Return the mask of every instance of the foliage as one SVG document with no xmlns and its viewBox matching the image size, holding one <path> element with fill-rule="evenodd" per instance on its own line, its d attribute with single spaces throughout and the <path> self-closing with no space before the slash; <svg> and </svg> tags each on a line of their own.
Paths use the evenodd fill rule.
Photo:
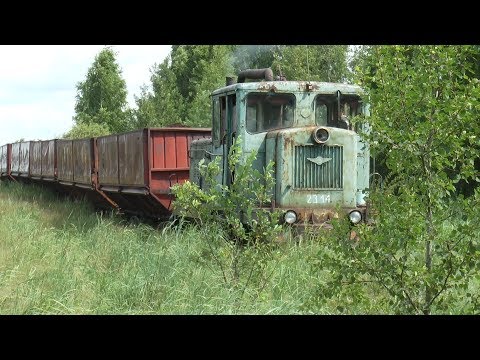
<svg viewBox="0 0 480 360">
<path fill-rule="evenodd" d="M 106 127 L 112 132 L 121 132 L 127 130 L 131 127 L 129 114 L 126 108 L 127 104 L 126 96 L 127 96 L 126 84 L 124 80 L 121 76 L 121 70 L 116 61 L 116 53 L 111 49 L 106 47 L 98 53 L 92 65 L 88 70 L 85 80 L 77 84 L 77 91 L 74 120 L 76 124 L 98 124 Z"/>
<path fill-rule="evenodd" d="M 148 87 L 144 86 L 140 97 L 135 97 L 138 108 L 136 112 L 136 127 L 161 126 L 167 126 L 173 124 L 183 123 L 182 117 L 184 106 L 184 101 L 179 92 L 176 85 L 176 78 L 175 74 L 170 67 L 171 54 L 159 65 L 154 65 L 151 71 L 152 73 L 151 78 L 153 93 L 149 91 Z"/>
<path fill-rule="evenodd" d="M 103 124 L 93 123 L 88 124 L 80 122 L 74 125 L 73 128 L 63 135 L 63 138 L 70 139 L 77 139 L 95 137 L 107 135 L 111 133 L 107 126 Z"/>
<path fill-rule="evenodd" d="M 231 61 L 236 73 L 248 69 L 258 69 L 271 67 L 276 57 L 280 56 L 283 45 L 234 45 L 232 49 Z"/>
<path fill-rule="evenodd" d="M 350 55 L 348 61 L 348 68 L 351 73 L 352 81 L 359 81 L 359 77 L 355 75 L 357 75 L 363 71 L 368 67 L 370 72 L 374 73 L 376 68 L 373 57 L 371 55 L 375 46 L 376 45 L 354 45 L 349 47 Z"/>
<path fill-rule="evenodd" d="M 373 129 L 370 139 L 372 153 L 383 152 L 390 174 L 381 193 L 371 193 L 371 199 L 375 212 L 375 227 L 358 227 L 360 242 L 354 246 L 346 240 L 332 239 L 329 244 L 331 251 L 318 254 L 323 264 L 334 267 L 335 275 L 328 288 L 334 293 L 344 290 L 346 284 L 373 284 L 384 291 L 386 300 L 399 312 L 429 314 L 433 311 L 445 312 L 451 309 L 452 299 L 448 297 L 457 290 L 467 288 L 478 267 L 478 244 L 475 235 L 479 215 L 469 210 L 478 206 L 478 197 L 454 199 L 455 185 L 459 180 L 480 181 L 472 159 L 478 158 L 478 116 L 480 108 L 480 86 L 473 74 L 472 64 L 468 60 L 478 49 L 468 46 L 379 46 L 372 49 L 370 64 L 375 64 L 375 71 L 368 67 L 359 74 L 361 83 L 369 90 L 372 113 L 370 120 Z"/>
<path fill-rule="evenodd" d="M 180 124 L 206 127 L 211 126 L 211 111 L 210 96 L 211 92 L 225 85 L 225 78 L 248 68 L 259 68 L 272 67 L 278 76 L 278 68 L 291 80 L 344 81 L 347 76 L 346 58 L 347 46 L 332 46 L 322 45 L 316 46 L 256 45 L 174 45 L 170 55 L 162 64 L 154 66 L 151 71 L 151 85 L 143 88 L 140 96 L 136 97 L 136 103 L 139 109 L 135 111 L 135 122 L 137 127 L 150 126 L 164 126 L 174 124 Z"/>
<path fill-rule="evenodd" d="M 473 209 L 479 205 L 478 201 L 461 199 L 449 202 L 449 207 L 445 214 L 449 219 L 435 218 L 435 237 L 432 243 L 432 256 L 430 270 L 425 263 L 425 243 L 428 239 L 427 224 L 422 213 L 422 205 L 416 195 L 411 193 L 398 195 L 390 187 L 371 195 L 377 214 L 374 225 L 361 225 L 352 229 L 346 221 L 337 221 L 334 225 L 334 229 L 324 242 L 324 249 L 318 252 L 313 267 L 316 274 L 328 273 L 328 278 L 318 285 L 316 295 L 308 304 L 307 309 L 315 309 L 317 303 L 321 306 L 333 298 L 339 299 L 337 307 L 343 312 L 352 313 L 348 308 L 348 301 L 362 303 L 377 313 L 389 312 L 398 314 L 457 313 L 478 313 L 479 292 L 470 290 L 478 285 L 478 257 L 480 249 L 478 239 L 471 232 L 479 218 Z M 426 303 L 426 287 L 428 283 L 430 294 L 429 303 Z"/>
<path fill-rule="evenodd" d="M 282 228 L 279 224 L 279 212 L 266 209 L 271 197 L 270 189 L 274 187 L 274 177 L 272 176 L 273 162 L 269 163 L 262 177 L 258 170 L 252 170 L 252 164 L 256 157 L 256 153 L 249 154 L 247 158 L 242 161 L 240 142 L 237 138 L 229 153 L 229 171 L 234 172 L 233 182 L 228 186 L 216 183 L 216 179 L 222 173 L 218 159 L 207 164 L 200 162 L 200 171 L 205 180 L 206 188 L 200 189 L 196 184 L 189 182 L 179 185 L 175 185 L 172 190 L 176 197 L 174 204 L 175 213 L 183 217 L 192 219 L 201 227 L 216 227 L 227 230 L 229 239 L 227 247 L 229 251 L 222 255 L 213 244 L 209 244 L 211 253 L 221 271 L 225 283 L 236 288 L 240 286 L 246 287 L 251 282 L 257 282 L 258 286 L 264 287 L 270 277 L 265 271 L 265 266 L 275 247 L 275 241 L 280 235 Z"/>
<path fill-rule="evenodd" d="M 252 243 L 269 242 L 277 236 L 281 228 L 279 224 L 279 213 L 266 208 L 270 202 L 271 198 L 270 189 L 274 188 L 273 161 L 268 164 L 263 175 L 251 166 L 257 155 L 254 151 L 243 160 L 240 145 L 241 137 L 238 137 L 230 150 L 229 157 L 229 171 L 235 174 L 232 183 L 227 186 L 217 183 L 217 179 L 221 172 L 220 161 L 219 157 L 207 164 L 200 162 L 200 172 L 206 183 L 206 189 L 200 189 L 196 184 L 188 182 L 180 185 L 175 185 L 172 189 L 176 197 L 174 204 L 175 212 L 183 217 L 193 218 L 202 226 L 208 223 L 215 222 L 230 230 L 233 240 L 243 243 Z"/>
<path fill-rule="evenodd" d="M 192 126 L 211 126 L 211 114 L 210 93 L 215 89 L 224 85 L 226 75 L 231 73 L 231 67 L 229 63 L 230 47 L 221 45 L 174 45 L 169 57 L 161 64 L 153 66 L 151 79 L 152 93 L 148 88 L 144 88 L 140 97 L 136 98 L 138 109 L 137 114 L 137 123 L 143 126 L 149 125 L 162 126 L 174 124 L 182 124 Z"/>
<path fill-rule="evenodd" d="M 347 55 L 348 45 L 297 45 L 295 46 L 283 46 L 281 52 L 275 56 L 271 67 L 277 71 L 279 67 L 288 80 L 305 80 L 331 82 L 344 82 L 347 78 Z"/>
<path fill-rule="evenodd" d="M 335 82 L 340 82 L 346 80 L 347 76 L 347 66 L 346 59 L 348 46 L 344 45 L 240 45 L 234 47 L 234 51 L 232 55 L 234 68 L 238 72 L 250 68 L 262 68 L 271 67 L 276 75 L 280 75 L 280 71 L 289 80 L 305 80 Z"/>
</svg>

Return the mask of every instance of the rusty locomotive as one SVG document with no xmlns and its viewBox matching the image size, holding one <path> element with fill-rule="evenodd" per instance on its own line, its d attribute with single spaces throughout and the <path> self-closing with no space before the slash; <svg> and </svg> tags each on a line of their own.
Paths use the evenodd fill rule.
<svg viewBox="0 0 480 360">
<path fill-rule="evenodd" d="M 361 88 L 354 85 L 307 81 L 287 81 L 281 77 L 274 79 L 272 69 L 242 70 L 236 82 L 228 77 L 226 85 L 212 93 L 212 129 L 178 127 L 150 128 L 95 138 L 69 140 L 61 139 L 21 142 L 0 146 L 0 175 L 2 179 L 35 181 L 50 185 L 65 192 L 85 195 L 101 208 L 116 208 L 128 213 L 164 218 L 172 213 L 172 185 L 190 180 L 202 187 L 203 183 L 198 169 L 199 163 L 220 157 L 223 170 L 216 180 L 223 185 L 231 184 L 232 175 L 228 169 L 228 154 L 236 138 L 240 138 L 243 157 L 255 151 L 257 156 L 253 166 L 262 173 L 269 161 L 273 160 L 276 182 L 268 208 L 282 210 L 284 223 L 299 226 L 328 224 L 333 217 L 348 216 L 352 224 L 367 221 L 367 195 L 369 183 L 369 146 L 358 134 L 360 129 L 369 131 L 366 121 L 350 124 L 349 120 L 357 115 L 369 116 L 369 105 L 363 101 Z"/>
</svg>

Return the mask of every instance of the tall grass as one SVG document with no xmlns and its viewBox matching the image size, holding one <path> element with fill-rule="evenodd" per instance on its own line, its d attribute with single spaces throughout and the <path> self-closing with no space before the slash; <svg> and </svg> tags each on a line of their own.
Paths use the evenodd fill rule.
<svg viewBox="0 0 480 360">
<path fill-rule="evenodd" d="M 222 230 L 212 226 L 201 229 L 188 225 L 159 227 L 145 224 L 132 223 L 116 214 L 97 214 L 88 202 L 68 200 L 38 186 L 7 183 L 0 183 L 0 314 L 294 314 L 307 312 L 304 307 L 318 280 L 318 274 L 311 271 L 310 263 L 322 245 L 317 241 L 306 241 L 301 244 L 286 242 L 267 250 L 246 249 L 241 256 L 240 278 L 232 279 L 229 268 L 234 253 Z M 316 307 L 318 313 L 336 313 L 336 306 Z"/>
<path fill-rule="evenodd" d="M 304 236 L 296 241 L 277 239 L 268 245 L 245 247 L 240 253 L 232 242 L 226 241 L 226 232 L 214 224 L 201 228 L 188 224 L 166 225 L 132 222 L 113 213 L 97 213 L 88 202 L 70 200 L 40 186 L 0 182 L 0 314 L 339 314 L 371 314 L 394 313 L 382 288 L 366 284 L 348 285 L 339 296 L 324 290 L 335 270 L 322 263 L 321 255 L 333 250 L 327 244 L 342 234 L 337 231 Z M 479 294 L 480 283 L 476 276 L 465 290 L 449 290 L 449 314 L 472 313 L 472 304 L 467 294 Z M 455 226 L 456 222 L 444 224 L 445 228 Z"/>
</svg>

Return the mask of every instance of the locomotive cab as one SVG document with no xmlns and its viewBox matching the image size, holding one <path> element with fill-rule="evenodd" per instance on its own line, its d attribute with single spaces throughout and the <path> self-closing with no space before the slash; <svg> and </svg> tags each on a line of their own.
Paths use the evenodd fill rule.
<svg viewBox="0 0 480 360">
<path fill-rule="evenodd" d="M 359 135 L 360 130 L 367 130 L 368 126 L 365 121 L 357 121 L 368 115 L 368 105 L 362 101 L 362 89 L 354 85 L 319 82 L 274 80 L 270 69 L 247 70 L 239 74 L 238 83 L 230 84 L 212 93 L 212 141 L 192 142 L 191 181 L 203 186 L 197 163 L 203 158 L 207 161 L 217 156 L 221 158 L 223 172 L 216 181 L 225 185 L 231 184 L 232 175 L 228 170 L 228 153 L 236 138 L 240 136 L 243 158 L 256 150 L 257 156 L 253 166 L 262 173 L 269 162 L 274 161 L 275 189 L 271 189 L 273 202 L 268 207 L 282 209 L 284 222 L 299 226 L 328 224 L 331 219 L 347 215 L 354 224 L 365 221 L 367 216 L 366 196 L 369 178 L 369 148 Z M 243 82 L 248 76 L 258 81 Z"/>
</svg>

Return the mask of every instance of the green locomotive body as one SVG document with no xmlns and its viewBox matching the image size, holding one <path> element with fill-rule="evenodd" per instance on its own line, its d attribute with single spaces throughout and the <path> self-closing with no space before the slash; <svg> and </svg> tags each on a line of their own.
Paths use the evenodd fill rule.
<svg viewBox="0 0 480 360">
<path fill-rule="evenodd" d="M 362 89 L 354 85 L 307 81 L 273 81 L 273 75 L 270 69 L 246 70 L 239 74 L 239 82 L 216 90 L 212 94 L 212 139 L 194 141 L 191 145 L 192 160 L 190 169 L 190 181 L 197 183 L 200 187 L 204 186 L 198 168 L 200 159 L 208 161 L 215 157 L 220 157 L 223 171 L 216 181 L 227 186 L 232 180 L 232 175 L 228 169 L 228 153 L 236 138 L 240 138 L 243 158 L 255 151 L 257 155 L 253 166 L 262 173 L 270 161 L 274 162 L 276 184 L 269 207 L 283 210 L 283 222 L 299 225 L 326 225 L 333 217 L 348 216 L 353 224 L 367 220 L 367 209 L 366 196 L 369 184 L 369 146 L 358 134 L 359 129 L 367 130 L 369 124 L 357 122 L 354 129 L 348 120 L 357 115 L 369 115 L 368 104 L 362 100 Z M 262 77 L 262 81 L 242 82 L 248 76 L 252 78 Z"/>
</svg>

